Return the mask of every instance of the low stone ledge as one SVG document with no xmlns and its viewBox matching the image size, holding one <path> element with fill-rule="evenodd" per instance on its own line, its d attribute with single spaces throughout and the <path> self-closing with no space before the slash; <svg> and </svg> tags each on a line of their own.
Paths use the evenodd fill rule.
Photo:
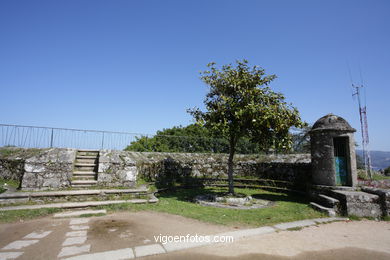
<svg viewBox="0 0 390 260">
<path fill-rule="evenodd" d="M 54 196 L 52 197 L 61 196 L 67 196 L 90 195 L 99 195 L 103 193 L 108 194 L 118 194 L 141 193 L 147 193 L 149 189 L 117 189 L 113 190 L 106 189 L 102 190 L 84 190 L 64 191 L 60 191 L 38 192 L 20 192 L 6 193 L 0 194 L 0 199 L 4 199 L 34 197 L 47 197 Z"/>
<path fill-rule="evenodd" d="M 130 200 L 126 200 L 104 201 L 96 201 L 80 202 L 58 203 L 47 204 L 37 205 L 30 205 L 14 206 L 4 207 L 0 208 L 0 211 L 21 210 L 28 209 L 55 208 L 82 208 L 100 206 L 125 203 L 138 204 L 155 203 L 155 201 L 146 199 L 134 199 Z"/>
</svg>

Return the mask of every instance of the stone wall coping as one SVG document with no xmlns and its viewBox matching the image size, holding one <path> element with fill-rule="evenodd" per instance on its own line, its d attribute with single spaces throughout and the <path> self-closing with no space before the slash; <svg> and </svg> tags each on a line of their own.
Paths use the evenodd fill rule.
<svg viewBox="0 0 390 260">
<path fill-rule="evenodd" d="M 16 192 L 8 193 L 8 192 L 0 194 L 0 199 L 18 198 L 33 197 L 59 196 L 66 196 L 89 195 L 98 195 L 102 193 L 110 194 L 129 193 L 133 193 L 146 192 L 149 190 L 146 188 L 141 188 L 137 189 L 107 189 L 85 190 L 63 191 L 58 191 L 36 192 Z"/>
<path fill-rule="evenodd" d="M 390 189 L 375 188 L 371 187 L 364 186 L 364 187 L 360 188 L 364 191 L 368 193 L 371 193 L 383 196 L 390 197 Z"/>
<path fill-rule="evenodd" d="M 377 195 L 365 192 L 359 191 L 349 191 L 337 190 L 333 190 L 333 192 L 339 194 L 350 197 L 363 197 L 361 196 L 371 199 L 377 199 L 380 197 Z"/>
</svg>

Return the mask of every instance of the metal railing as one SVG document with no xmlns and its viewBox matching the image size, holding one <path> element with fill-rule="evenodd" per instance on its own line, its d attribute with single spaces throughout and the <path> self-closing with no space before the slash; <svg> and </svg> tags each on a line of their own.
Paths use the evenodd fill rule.
<svg viewBox="0 0 390 260">
<path fill-rule="evenodd" d="M 90 130 L 63 128 L 43 127 L 5 124 L 0 124 L 0 146 L 13 146 L 27 148 L 47 148 L 51 147 L 62 148 L 93 149 L 106 149 L 121 150 L 128 146 L 132 142 L 136 140 L 136 137 L 145 136 L 140 134 L 121 132 Z"/>
<path fill-rule="evenodd" d="M 115 150 L 122 150 L 130 146 L 128 150 L 144 152 L 148 151 L 161 152 L 183 152 L 187 153 L 198 152 L 229 153 L 229 144 L 227 139 L 196 136 L 163 135 L 159 134 L 153 135 L 122 132 L 60 128 L 31 126 L 4 124 L 0 124 L 0 147 L 10 146 L 26 148 L 67 148 L 100 150 L 104 149 Z M 262 152 L 259 146 L 245 138 L 239 142 L 236 147 L 236 152 L 246 154 L 256 154 Z M 299 144 L 307 137 L 303 136 L 295 135 L 295 143 Z M 295 146 L 294 151 L 299 151 Z"/>
</svg>

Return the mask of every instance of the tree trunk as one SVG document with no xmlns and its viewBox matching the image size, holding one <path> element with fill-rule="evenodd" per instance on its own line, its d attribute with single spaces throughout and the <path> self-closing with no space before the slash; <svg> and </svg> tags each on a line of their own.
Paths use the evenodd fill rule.
<svg viewBox="0 0 390 260">
<path fill-rule="evenodd" d="M 229 149 L 228 168 L 228 180 L 229 194 L 233 195 L 234 193 L 233 173 L 233 159 L 235 151 L 235 145 L 236 143 L 233 137 L 232 139 L 231 137 Z"/>
</svg>

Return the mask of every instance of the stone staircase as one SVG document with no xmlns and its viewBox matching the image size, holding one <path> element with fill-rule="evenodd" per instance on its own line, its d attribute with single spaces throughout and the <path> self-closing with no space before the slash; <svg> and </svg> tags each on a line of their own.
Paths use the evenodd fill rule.
<svg viewBox="0 0 390 260">
<path fill-rule="evenodd" d="M 97 176 L 99 156 L 99 151 L 91 150 L 77 150 L 76 157 L 74 165 L 73 176 L 71 183 L 72 188 L 89 188 L 97 184 Z"/>
<path fill-rule="evenodd" d="M 356 188 L 340 186 L 334 187 L 330 187 L 317 185 L 313 185 L 309 193 L 310 197 L 313 201 L 309 204 L 315 209 L 328 214 L 330 216 L 342 215 L 346 216 L 371 217 L 377 218 L 383 216 L 380 199 L 378 195 L 373 194 L 362 191 Z"/>
</svg>

